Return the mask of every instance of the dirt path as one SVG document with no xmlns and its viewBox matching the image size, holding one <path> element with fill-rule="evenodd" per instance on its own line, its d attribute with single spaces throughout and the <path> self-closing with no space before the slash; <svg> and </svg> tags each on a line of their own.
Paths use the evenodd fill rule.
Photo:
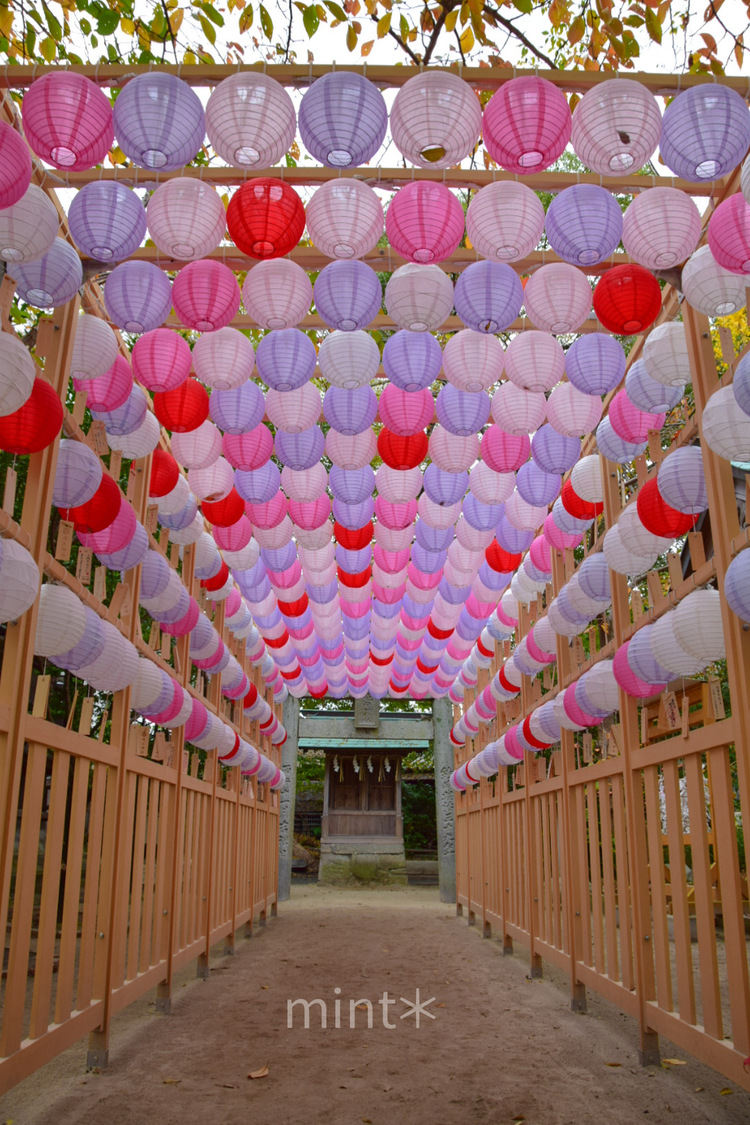
<svg viewBox="0 0 750 1125">
<path fill-rule="evenodd" d="M 571 1014 L 564 989 L 549 981 L 528 981 L 525 951 L 505 958 L 497 942 L 485 941 L 430 889 L 407 888 L 390 891 L 331 891 L 312 887 L 297 888 L 266 931 L 239 946 L 236 957 L 215 959 L 209 982 L 191 982 L 178 989 L 171 1017 L 157 1016 L 145 1005 L 122 1018 L 113 1035 L 110 1069 L 100 1074 L 82 1074 L 85 1046 L 73 1049 L 12 1091 L 0 1104 L 0 1121 L 19 1125 L 309 1125 L 469 1125 L 507 1125 L 524 1120 L 529 1125 L 631 1125 L 640 1120 L 685 1125 L 742 1125 L 750 1120 L 750 1096 L 741 1091 L 720 1095 L 730 1084 L 674 1047 L 664 1052 L 687 1061 L 687 1065 L 643 1070 L 637 1065 L 634 1024 L 590 994 L 588 1016 Z M 328 1027 L 321 1030 L 319 1008 L 311 1008 L 309 1029 L 304 1029 L 302 1005 L 294 1009 L 294 1028 L 287 1028 L 287 1000 L 326 1000 Z M 422 1015 L 419 1028 L 401 997 L 414 1002 L 416 989 L 434 1020 Z M 349 1028 L 349 1001 L 371 1000 L 374 1027 L 367 1029 L 367 1005 L 355 1010 L 358 1028 Z M 269 1075 L 252 1081 L 246 1075 L 268 1065 Z M 341 1027 L 335 1027 L 335 999 L 341 999 Z"/>
</svg>

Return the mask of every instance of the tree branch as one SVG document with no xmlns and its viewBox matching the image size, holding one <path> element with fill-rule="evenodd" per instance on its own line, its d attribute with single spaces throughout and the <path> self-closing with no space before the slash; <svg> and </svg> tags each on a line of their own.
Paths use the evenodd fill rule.
<svg viewBox="0 0 750 1125">
<path fill-rule="evenodd" d="M 415 64 L 419 65 L 420 61 L 419 57 L 414 53 L 407 43 L 403 40 L 401 36 L 391 28 L 389 28 L 388 35 L 396 41 L 400 47 L 411 59 Z M 377 14 L 371 13 L 371 18 L 376 24 L 379 23 Z"/>
<path fill-rule="evenodd" d="M 178 63 L 178 57 L 176 39 L 170 23 L 169 13 L 166 4 L 166 0 L 161 0 L 163 10 L 166 22 L 167 30 L 171 40 L 176 63 Z"/>
<path fill-rule="evenodd" d="M 456 5 L 455 0 L 447 0 L 443 5 L 442 10 L 436 22 L 429 38 L 423 61 L 426 66 L 429 63 L 435 48 L 446 18 L 448 14 Z"/>
<path fill-rule="evenodd" d="M 522 43 L 536 57 L 547 64 L 550 69 L 558 69 L 553 60 L 542 51 L 537 48 L 534 44 L 512 21 L 501 15 L 499 11 L 493 9 L 486 3 L 483 7 L 483 12 L 505 28 L 512 35 Z"/>
</svg>

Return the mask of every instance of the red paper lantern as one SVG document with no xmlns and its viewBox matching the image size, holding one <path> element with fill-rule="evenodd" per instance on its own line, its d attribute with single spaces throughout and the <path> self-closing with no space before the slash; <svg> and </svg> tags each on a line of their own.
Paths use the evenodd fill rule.
<svg viewBox="0 0 750 1125">
<path fill-rule="evenodd" d="M 661 308 L 661 291 L 659 283 L 652 273 L 640 265 L 631 263 L 611 268 L 602 275 L 594 290 L 593 308 L 602 325 L 610 332 L 621 335 L 630 335 L 644 332 L 655 320 Z"/>
<path fill-rule="evenodd" d="M 386 657 L 378 657 L 370 650 L 370 659 L 373 664 L 380 667 L 384 667 L 390 664 L 393 660 L 393 654 Z"/>
<path fill-rule="evenodd" d="M 297 679 L 301 676 L 302 672 L 301 666 L 298 663 L 295 667 L 288 671 L 280 670 L 281 677 L 286 680 L 292 681 Z"/>
<path fill-rule="evenodd" d="M 52 443 L 60 432 L 63 421 L 63 408 L 58 396 L 52 387 L 42 378 L 36 377 L 31 394 L 22 407 L 12 413 L 0 418 L 0 448 L 12 454 L 25 455 L 40 451 Z"/>
<path fill-rule="evenodd" d="M 360 550 L 367 546 L 371 543 L 373 535 L 373 525 L 369 521 L 364 527 L 356 529 L 349 529 L 335 521 L 334 524 L 334 535 L 338 543 L 344 548 L 350 550 Z"/>
<path fill-rule="evenodd" d="M 243 709 L 248 709 L 254 705 L 258 698 L 258 690 L 256 686 L 251 683 L 247 692 L 243 699 Z"/>
<path fill-rule="evenodd" d="M 428 666 L 422 661 L 421 657 L 418 657 L 416 666 L 419 671 L 426 675 L 433 675 L 439 666 L 438 664 Z"/>
<path fill-rule="evenodd" d="M 119 513 L 122 502 L 122 495 L 117 483 L 108 474 L 104 473 L 99 487 L 89 501 L 82 505 L 67 509 L 59 509 L 60 518 L 73 522 L 77 532 L 94 533 L 104 530 L 112 524 Z"/>
<path fill-rule="evenodd" d="M 205 388 L 195 378 L 188 378 L 184 383 L 170 391 L 154 393 L 153 402 L 154 413 L 162 425 L 171 432 L 181 433 L 190 432 L 196 429 L 207 419 L 209 410 L 209 397 Z"/>
<path fill-rule="evenodd" d="M 370 579 L 372 574 L 372 568 L 369 566 L 364 570 L 355 574 L 344 571 L 341 567 L 337 567 L 339 581 L 345 586 L 351 588 L 360 588 L 366 585 Z"/>
<path fill-rule="evenodd" d="M 163 497 L 173 490 L 177 483 L 179 475 L 179 467 L 173 455 L 166 451 L 159 449 L 153 451 L 149 491 L 149 497 Z"/>
<path fill-rule="evenodd" d="M 597 503 L 587 502 L 575 493 L 571 480 L 567 479 L 562 487 L 561 496 L 562 505 L 569 514 L 577 519 L 584 520 L 593 519 L 603 511 L 603 502 Z"/>
<path fill-rule="evenodd" d="M 238 248 L 251 257 L 263 260 L 285 256 L 296 246 L 304 231 L 305 215 L 303 204 L 298 194 L 287 183 L 269 178 L 260 178 L 245 182 L 232 196 L 227 211 L 227 225 L 230 236 Z"/>
<path fill-rule="evenodd" d="M 526 717 L 522 724 L 522 732 L 525 739 L 533 748 L 540 750 L 549 748 L 553 744 L 539 741 L 533 734 L 530 727 L 530 717 Z"/>
<path fill-rule="evenodd" d="M 513 554 L 505 550 L 495 538 L 485 551 L 485 557 L 488 564 L 492 569 L 499 573 L 510 573 L 516 570 L 522 561 L 523 555 L 520 553 Z"/>
<path fill-rule="evenodd" d="M 446 640 L 453 635 L 454 629 L 441 629 L 436 626 L 432 620 L 430 620 L 427 627 L 429 634 L 435 638 L 435 639 Z"/>
<path fill-rule="evenodd" d="M 278 607 L 282 615 L 289 617 L 298 617 L 302 616 L 309 605 L 308 595 L 305 592 L 301 597 L 290 602 L 278 601 Z"/>
<path fill-rule="evenodd" d="M 224 498 L 215 502 L 203 501 L 201 506 L 203 514 L 210 523 L 219 527 L 229 527 L 233 525 L 244 515 L 246 505 L 234 487 Z"/>
<path fill-rule="evenodd" d="M 216 591 L 222 588 L 225 584 L 229 576 L 229 569 L 227 564 L 223 559 L 219 570 L 216 575 L 210 578 L 201 580 L 200 585 L 209 591 Z"/>
<path fill-rule="evenodd" d="M 272 648 L 282 648 L 290 639 L 289 632 L 285 629 L 283 634 L 277 638 L 264 637 L 265 643 L 268 646 Z"/>
<path fill-rule="evenodd" d="M 661 537 L 671 536 L 678 538 L 687 533 L 695 524 L 700 513 L 684 514 L 673 508 L 665 502 L 658 490 L 656 476 L 641 486 L 637 496 L 637 514 L 646 530 Z"/>
<path fill-rule="evenodd" d="M 309 693 L 311 697 L 317 699 L 321 699 L 325 697 L 327 693 L 328 689 L 327 682 L 326 685 L 321 689 L 317 691 L 310 690 Z"/>
<path fill-rule="evenodd" d="M 426 433 L 420 431 L 416 434 L 408 435 L 398 435 L 384 426 L 378 437 L 377 446 L 378 453 L 384 462 L 394 469 L 403 471 L 418 466 L 426 459 L 428 452 L 428 439 Z"/>
</svg>

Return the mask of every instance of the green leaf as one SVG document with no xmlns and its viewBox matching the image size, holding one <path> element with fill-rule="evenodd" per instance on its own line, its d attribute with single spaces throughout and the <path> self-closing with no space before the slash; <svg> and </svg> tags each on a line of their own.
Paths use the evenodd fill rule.
<svg viewBox="0 0 750 1125">
<path fill-rule="evenodd" d="M 47 4 L 43 2 L 43 7 L 45 14 L 48 29 L 53 39 L 58 42 L 62 41 L 63 35 L 62 27 L 59 21 L 50 10 Z"/>
<path fill-rule="evenodd" d="M 52 62 L 55 57 L 56 49 L 54 40 L 50 36 L 46 36 L 39 44 L 39 50 L 43 58 L 48 62 Z"/>
<path fill-rule="evenodd" d="M 326 6 L 335 19 L 345 22 L 346 20 L 346 14 L 339 4 L 334 2 L 334 0 L 326 0 Z"/>
<path fill-rule="evenodd" d="M 35 28 L 28 28 L 25 40 L 24 46 L 26 54 L 33 57 L 36 43 L 37 34 Z"/>
<path fill-rule="evenodd" d="M 202 13 L 198 13 L 197 17 L 204 34 L 210 43 L 214 45 L 216 41 L 216 33 L 215 29 L 211 23 Z"/>
<path fill-rule="evenodd" d="M 195 4 L 201 8 L 211 21 L 219 27 L 223 27 L 225 22 L 223 16 L 206 0 L 201 0 Z"/>
<path fill-rule="evenodd" d="M 347 47 L 350 52 L 353 51 L 357 43 L 357 33 L 351 24 L 347 30 L 346 41 Z"/>
<path fill-rule="evenodd" d="M 533 6 L 531 0 L 513 0 L 513 6 L 520 12 L 527 14 L 531 14 Z"/>
<path fill-rule="evenodd" d="M 391 12 L 389 11 L 377 21 L 377 36 L 379 39 L 384 37 L 387 35 L 390 28 L 391 20 Z"/>
<path fill-rule="evenodd" d="M 320 21 L 315 5 L 311 4 L 303 10 L 303 23 L 309 37 L 312 37 L 318 29 Z"/>
<path fill-rule="evenodd" d="M 244 33 L 250 29 L 253 23 L 254 13 L 252 5 L 248 4 L 242 12 L 239 19 L 239 29 L 240 33 Z"/>
<path fill-rule="evenodd" d="M 120 17 L 117 11 L 105 9 L 97 12 L 97 33 L 103 36 L 108 36 L 114 33 L 118 26 Z"/>
<path fill-rule="evenodd" d="M 660 44 L 662 40 L 662 26 L 656 11 L 648 6 L 645 11 L 645 20 L 646 26 L 650 39 L 656 43 Z"/>
<path fill-rule="evenodd" d="M 260 13 L 260 17 L 262 29 L 267 38 L 271 39 L 273 32 L 273 22 L 265 6 L 261 3 L 259 7 Z"/>
</svg>

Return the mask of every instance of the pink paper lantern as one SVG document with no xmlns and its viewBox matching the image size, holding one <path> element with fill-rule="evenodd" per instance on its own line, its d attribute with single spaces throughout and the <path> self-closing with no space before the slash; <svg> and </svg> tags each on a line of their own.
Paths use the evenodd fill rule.
<svg viewBox="0 0 750 1125">
<path fill-rule="evenodd" d="M 57 72 L 44 75 L 32 83 L 23 100 L 23 122 L 25 135 L 33 151 L 53 167 L 69 170 L 82 170 L 92 168 L 103 161 L 114 140 L 113 113 L 109 99 L 93 82 L 80 74 Z"/>
<path fill-rule="evenodd" d="M 563 152 L 571 136 L 571 114 L 565 95 L 549 81 L 536 77 L 518 77 L 505 82 L 491 98 L 484 111 L 483 130 L 484 144 L 491 157 L 503 168 L 519 174 L 528 174 L 549 167 Z"/>
<path fill-rule="evenodd" d="M 708 226 L 708 243 L 713 257 L 719 266 L 735 274 L 750 274 L 750 206 L 740 191 L 718 205 L 711 217 Z"/>
<path fill-rule="evenodd" d="M 431 391 L 427 388 L 420 391 L 408 392 L 390 384 L 383 391 L 378 404 L 380 419 L 390 430 L 400 436 L 413 435 L 423 430 L 433 420 L 435 408 Z"/>
<path fill-rule="evenodd" d="M 186 327 L 205 332 L 212 332 L 228 325 L 239 310 L 241 297 L 238 283 L 232 271 L 221 263 L 209 260 L 203 260 L 186 265 L 176 276 L 172 289 L 172 297 L 176 314 Z"/>
<path fill-rule="evenodd" d="M 190 348 L 186 341 L 175 332 L 164 328 L 158 328 L 142 335 L 135 343 L 131 355 L 134 377 L 149 390 L 157 392 L 172 390 L 181 385 L 189 376 L 192 360 Z"/>
<path fill-rule="evenodd" d="M 32 169 L 30 155 L 21 135 L 6 122 L 0 122 L 0 209 L 6 208 L 19 201 L 29 187 Z"/>
<path fill-rule="evenodd" d="M 413 262 L 427 264 L 442 261 L 451 255 L 461 240 L 464 230 L 464 212 L 458 200 L 444 184 L 421 181 L 414 181 L 397 190 L 388 209 L 385 226 L 387 237 L 394 250 Z"/>
</svg>

